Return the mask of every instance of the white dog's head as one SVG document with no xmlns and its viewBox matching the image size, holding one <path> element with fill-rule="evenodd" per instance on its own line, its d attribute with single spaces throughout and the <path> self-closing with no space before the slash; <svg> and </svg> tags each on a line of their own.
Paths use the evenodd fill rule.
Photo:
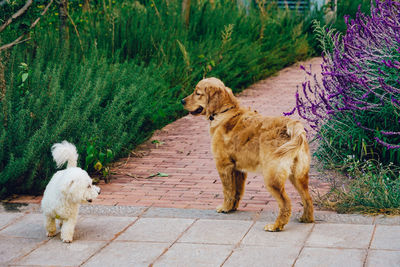
<svg viewBox="0 0 400 267">
<path fill-rule="evenodd" d="M 92 184 L 92 180 L 89 176 L 86 171 L 76 167 L 65 169 L 64 172 L 69 172 L 63 175 L 67 175 L 68 179 L 63 186 L 62 191 L 65 195 L 67 199 L 74 203 L 85 203 L 90 202 L 97 197 L 100 192 L 100 188 Z"/>
</svg>

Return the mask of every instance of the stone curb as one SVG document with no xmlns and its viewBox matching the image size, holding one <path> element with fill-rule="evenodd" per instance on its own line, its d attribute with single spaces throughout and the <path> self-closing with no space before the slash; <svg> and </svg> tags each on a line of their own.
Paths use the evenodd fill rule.
<svg viewBox="0 0 400 267">
<path fill-rule="evenodd" d="M 144 218 L 176 218 L 199 219 L 232 220 L 273 221 L 277 215 L 277 211 L 264 211 L 260 212 L 248 211 L 238 211 L 227 214 L 218 213 L 213 210 L 185 209 L 173 208 L 146 207 L 130 206 L 114 206 L 92 205 L 82 205 L 80 209 L 80 215 L 108 216 L 131 217 L 140 216 Z M 391 216 L 379 215 L 373 216 L 358 214 L 339 214 L 329 211 L 315 211 L 315 217 L 316 223 L 327 223 L 350 224 L 372 225 L 376 224 L 387 225 L 400 225 L 400 216 Z M 40 205 L 36 204 L 4 204 L 0 206 L 0 212 L 25 213 L 40 213 Z M 296 221 L 301 216 L 301 212 L 293 212 L 291 221 Z"/>
</svg>

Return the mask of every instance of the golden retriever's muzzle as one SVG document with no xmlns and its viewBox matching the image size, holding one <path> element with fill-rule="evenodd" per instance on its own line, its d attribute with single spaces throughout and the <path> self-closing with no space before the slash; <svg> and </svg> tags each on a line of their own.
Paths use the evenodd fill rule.
<svg viewBox="0 0 400 267">
<path fill-rule="evenodd" d="M 203 107 L 199 106 L 196 110 L 190 112 L 190 114 L 194 115 L 198 115 L 202 113 L 203 111 Z"/>
<path fill-rule="evenodd" d="M 193 111 L 188 110 L 190 114 L 194 115 L 198 115 L 202 113 L 204 109 L 202 106 L 199 106 L 198 108 Z M 181 102 L 185 109 L 187 109 L 186 107 L 186 103 L 187 103 L 185 99 L 182 99 Z"/>
</svg>

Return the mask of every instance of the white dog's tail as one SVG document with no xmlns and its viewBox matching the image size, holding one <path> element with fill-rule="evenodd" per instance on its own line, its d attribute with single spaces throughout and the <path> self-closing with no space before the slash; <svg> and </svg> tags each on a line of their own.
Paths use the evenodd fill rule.
<svg viewBox="0 0 400 267">
<path fill-rule="evenodd" d="M 63 143 L 57 143 L 52 146 L 51 150 L 53 158 L 57 165 L 57 169 L 58 168 L 62 167 L 67 161 L 67 168 L 74 167 L 78 166 L 77 165 L 78 155 L 75 145 L 72 144 L 66 141 L 61 142 Z"/>
<path fill-rule="evenodd" d="M 308 143 L 307 142 L 306 133 L 302 124 L 298 121 L 290 121 L 287 125 L 287 132 L 290 137 L 291 135 L 291 140 L 281 146 L 275 151 L 275 155 L 282 157 L 283 156 L 289 154 L 296 153 L 296 154 L 302 150 L 303 150 L 304 145 Z"/>
</svg>

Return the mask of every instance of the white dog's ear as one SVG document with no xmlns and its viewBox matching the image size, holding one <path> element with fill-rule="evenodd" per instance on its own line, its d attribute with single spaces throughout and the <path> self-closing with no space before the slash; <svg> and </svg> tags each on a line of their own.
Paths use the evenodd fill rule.
<svg viewBox="0 0 400 267">
<path fill-rule="evenodd" d="M 72 180 L 70 181 L 66 182 L 68 183 L 64 183 L 61 189 L 61 192 L 65 195 L 69 194 L 71 190 L 71 188 L 74 182 L 74 180 Z"/>
<path fill-rule="evenodd" d="M 84 185 L 84 184 L 81 179 L 75 179 L 71 181 L 69 192 L 72 202 L 76 203 L 80 203 L 84 200 L 84 196 L 86 188 Z"/>
<path fill-rule="evenodd" d="M 79 179 L 73 179 L 65 183 L 61 191 L 65 196 L 67 200 L 72 202 L 73 203 L 79 203 L 82 201 L 84 193 L 84 190 L 82 190 L 82 187 L 79 182 Z"/>
</svg>

